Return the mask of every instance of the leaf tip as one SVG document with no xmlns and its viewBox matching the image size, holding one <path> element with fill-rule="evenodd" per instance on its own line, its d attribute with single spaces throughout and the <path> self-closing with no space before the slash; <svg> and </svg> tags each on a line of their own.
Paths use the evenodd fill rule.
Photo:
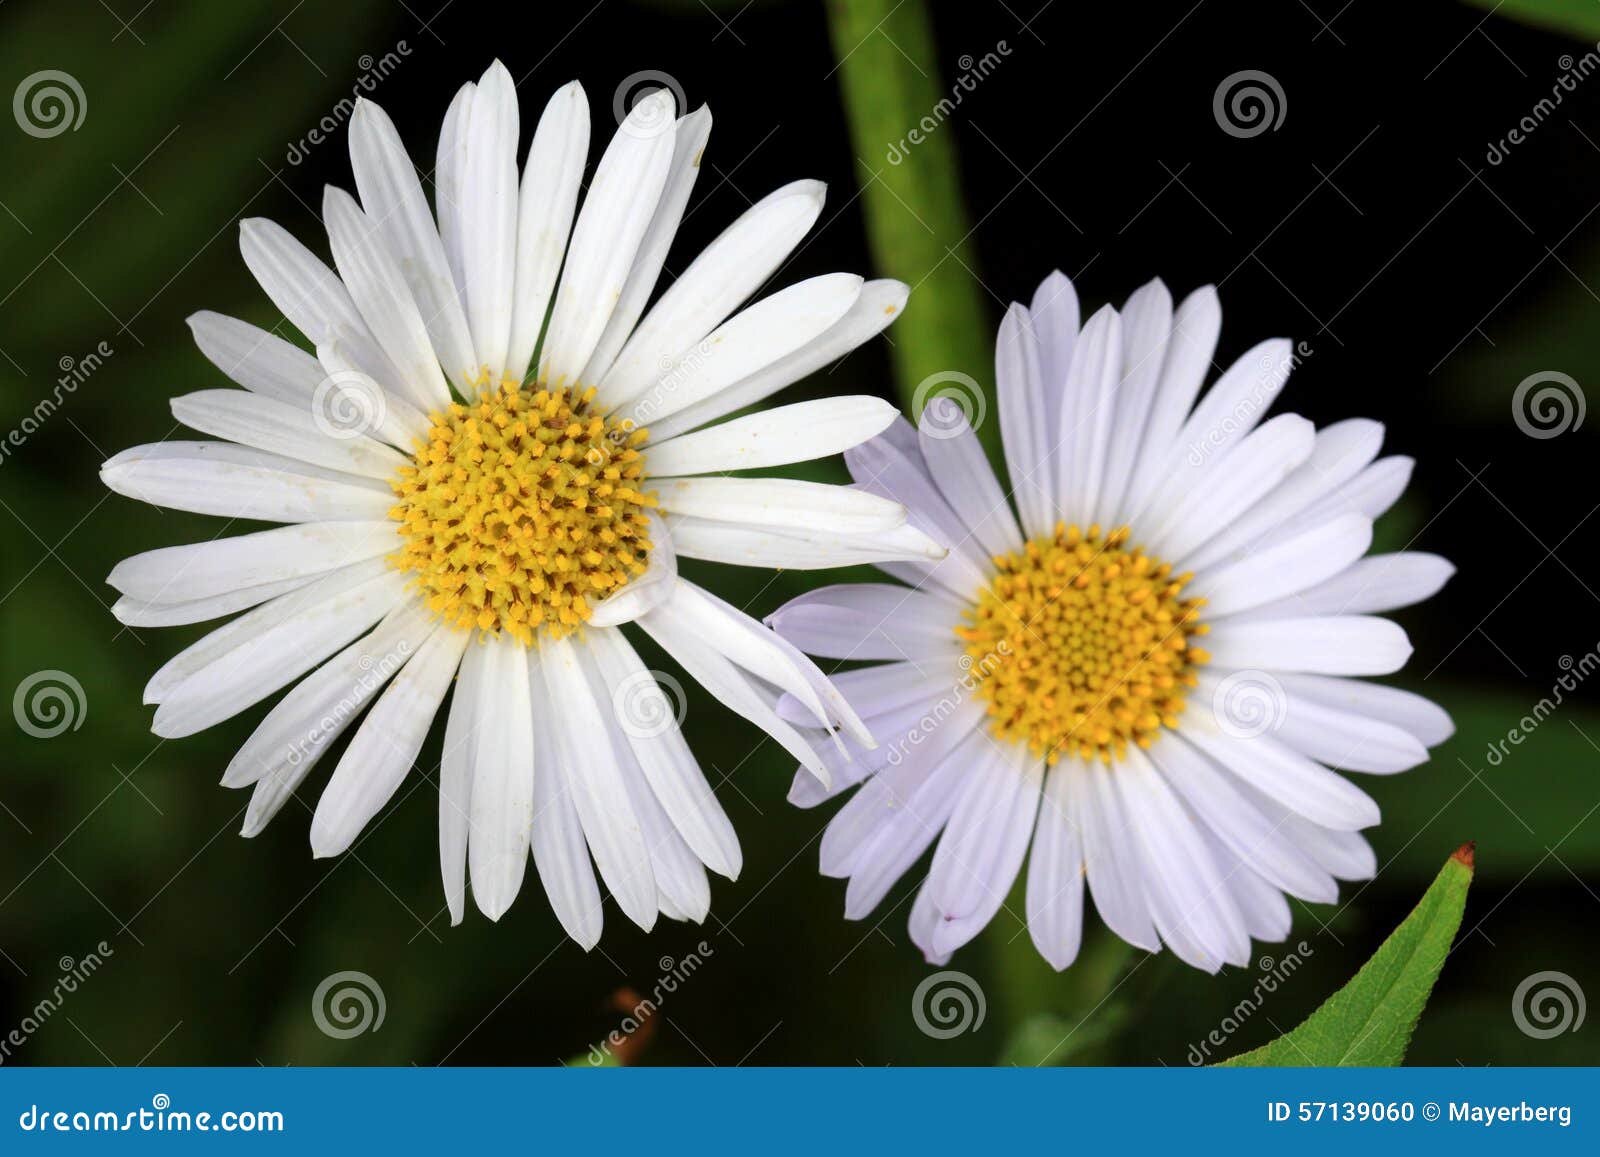
<svg viewBox="0 0 1600 1157">
<path fill-rule="evenodd" d="M 1452 855 L 1452 859 L 1460 863 L 1470 871 L 1475 869 L 1475 856 L 1476 840 L 1469 840 L 1458 848 Z"/>
</svg>

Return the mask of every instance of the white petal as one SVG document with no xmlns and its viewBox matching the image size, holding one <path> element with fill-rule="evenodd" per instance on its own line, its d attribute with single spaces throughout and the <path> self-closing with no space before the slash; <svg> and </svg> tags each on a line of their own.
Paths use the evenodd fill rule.
<svg viewBox="0 0 1600 1157">
<path fill-rule="evenodd" d="M 566 933 L 587 951 L 599 941 L 603 924 L 602 900 L 566 771 L 558 757 L 555 734 L 557 729 L 551 706 L 541 695 L 534 707 L 535 762 L 541 771 L 534 779 L 534 808 L 531 845 L 534 861 L 551 906 Z M 537 651 L 529 650 L 530 677 L 539 681 Z"/>
<path fill-rule="evenodd" d="M 943 605 L 910 588 L 892 584 L 843 584 L 817 589 L 791 601 L 767 618 L 770 626 L 803 651 L 817 656 L 839 659 L 934 660 L 945 672 L 952 672 L 960 643 L 953 632 L 960 621 L 946 615 Z"/>
<path fill-rule="evenodd" d="M 886 727 L 883 737 L 892 754 L 837 813 L 824 832 L 819 849 L 819 869 L 826 876 L 845 877 L 870 867 L 864 858 L 879 834 L 891 825 L 905 826 L 899 817 L 914 805 L 915 828 L 931 829 L 930 836 L 942 827 L 980 762 L 993 750 L 992 740 L 982 731 L 983 707 L 970 699 L 948 714 L 917 729 L 915 736 L 896 736 Z"/>
<path fill-rule="evenodd" d="M 697 178 L 711 126 L 711 113 L 704 106 L 676 122 L 673 157 L 663 190 L 618 302 L 584 373 L 585 381 L 603 381 L 638 323 L 658 279 Z"/>
<path fill-rule="evenodd" d="M 439 627 L 421 603 L 411 602 L 396 608 L 370 635 L 356 641 L 300 682 L 268 713 L 230 763 L 220 782 L 227 788 L 256 784 L 241 833 L 247 837 L 260 833 L 332 744 L 359 715 L 367 703 Z"/>
<path fill-rule="evenodd" d="M 971 726 L 963 733 L 953 726 L 951 735 L 966 741 L 940 758 L 932 749 L 924 756 L 919 753 L 916 774 L 885 774 L 870 783 L 845 806 L 860 810 L 846 818 L 843 808 L 828 832 L 856 825 L 866 837 L 849 857 L 850 878 L 846 893 L 845 918 L 858 920 L 869 914 L 944 829 L 971 776 L 973 757 L 986 742 Z M 837 846 L 828 848 L 823 855 L 838 854 Z"/>
<path fill-rule="evenodd" d="M 706 399 L 652 423 L 651 432 L 655 439 L 664 440 L 697 428 L 759 401 L 851 352 L 887 327 L 902 311 L 910 289 L 903 283 L 887 279 L 866 282 L 849 310 L 828 329 L 799 348 Z"/>
<path fill-rule="evenodd" d="M 469 82 L 459 89 L 448 108 L 441 128 L 436 151 L 435 182 L 436 213 L 441 240 L 458 294 L 464 299 L 465 273 L 463 252 L 466 156 L 466 132 L 477 85 Z"/>
<path fill-rule="evenodd" d="M 1114 526 L 1121 525 L 1124 503 L 1161 377 L 1173 321 L 1173 307 L 1170 293 L 1160 279 L 1154 279 L 1131 295 L 1120 312 L 1122 321 L 1121 380 L 1116 386 L 1114 419 L 1108 433 L 1104 473 L 1097 502 L 1087 516 L 1088 522 Z"/>
<path fill-rule="evenodd" d="M 1175 512 L 1149 539 L 1164 556 L 1176 560 L 1174 567 L 1185 566 L 1189 555 L 1280 484 L 1289 473 L 1308 458 L 1314 444 L 1314 428 L 1310 422 L 1296 415 L 1285 414 L 1271 420 L 1241 440 L 1240 444 L 1206 478 L 1206 484 L 1187 491 L 1187 497 L 1175 505 Z"/>
<path fill-rule="evenodd" d="M 919 447 L 936 485 L 953 510 L 989 555 L 1005 554 L 1021 549 L 1024 541 L 1009 504 L 977 438 L 959 405 L 952 398 L 936 396 L 925 406 L 919 431 Z"/>
<path fill-rule="evenodd" d="M 1297 617 L 1320 614 L 1365 614 L 1386 612 L 1419 603 L 1436 594 L 1455 572 L 1455 566 L 1441 556 L 1420 552 L 1401 552 L 1360 559 L 1332 578 L 1275 602 L 1256 607 L 1249 613 L 1252 618 Z"/>
<path fill-rule="evenodd" d="M 480 366 L 487 367 L 488 381 L 494 384 L 504 378 L 511 331 L 518 244 L 518 184 L 516 155 L 519 133 L 519 115 L 515 86 L 505 67 L 496 59 L 480 79 L 461 133 L 465 154 L 460 222 L 463 282 L 466 314 Z"/>
<path fill-rule="evenodd" d="M 1258 425 L 1287 381 L 1294 364 L 1294 348 L 1288 340 L 1280 338 L 1261 342 L 1236 360 L 1209 389 L 1179 431 L 1172 453 L 1178 461 L 1192 461 L 1197 458 L 1208 462 L 1222 458 Z"/>
<path fill-rule="evenodd" d="M 705 336 L 670 364 L 657 365 L 646 389 L 620 406 L 620 412 L 644 427 L 714 395 L 792 353 L 826 331 L 847 313 L 862 291 L 863 279 L 853 274 L 837 273 L 818 276 L 787 287 L 754 303 Z"/>
<path fill-rule="evenodd" d="M 278 309 L 315 345 L 343 342 L 354 365 L 377 381 L 399 386 L 402 373 L 372 334 L 344 283 L 303 245 L 272 221 L 257 218 L 241 220 L 240 248 L 246 264 Z"/>
<path fill-rule="evenodd" d="M 1046 440 L 1052 439 L 1060 427 L 1060 414 L 1064 401 L 1064 385 L 1078 338 L 1081 324 L 1081 307 L 1076 291 L 1069 278 L 1057 270 L 1046 277 L 1037 288 L 1028 306 L 1028 312 L 1038 345 L 1041 380 L 1043 387 L 1043 428 Z"/>
<path fill-rule="evenodd" d="M 541 639 L 540 665 L 551 707 L 558 759 L 565 772 L 587 840 L 602 878 L 627 916 L 647 931 L 653 926 L 658 909 L 656 887 L 647 848 L 615 755 L 611 750 L 601 706 L 596 700 L 571 640 Z"/>
<path fill-rule="evenodd" d="M 831 456 L 866 441 L 885 430 L 898 414 L 893 406 L 882 399 L 866 396 L 840 396 L 797 403 L 760 412 L 648 446 L 648 462 L 652 475 L 688 476 L 769 467 Z"/>
<path fill-rule="evenodd" d="M 314 811 L 310 837 L 313 854 L 319 857 L 341 854 L 393 795 L 412 766 L 458 666 L 469 633 L 442 628 L 433 633 L 382 694 L 342 756 Z"/>
<path fill-rule="evenodd" d="M 1302 697 L 1341 710 L 1391 723 L 1413 734 L 1427 747 L 1437 746 L 1454 734 L 1454 726 L 1448 714 L 1434 703 L 1415 693 L 1362 680 L 1330 677 L 1310 674 L 1281 674 L 1276 676 L 1292 699 Z"/>
<path fill-rule="evenodd" d="M 1004 902 L 1023 863 L 1037 813 L 1044 772 L 1042 759 L 1031 756 L 1023 745 L 1011 744 L 1001 748 L 990 745 L 968 771 L 968 784 L 956 806 L 931 864 L 928 885 L 943 921 L 934 931 L 933 946 L 937 952 L 954 951 L 984 928 Z"/>
<path fill-rule="evenodd" d="M 1281 724 L 1273 731 L 1277 739 L 1312 759 L 1332 767 L 1375 774 L 1392 774 L 1408 770 L 1426 761 L 1429 753 L 1421 740 L 1400 726 L 1322 704 L 1303 696 L 1287 696 L 1287 707 Z"/>
<path fill-rule="evenodd" d="M 1031 938 L 1043 957 L 1059 972 L 1075 961 L 1081 944 L 1083 915 L 1084 859 L 1081 825 L 1072 810 L 1072 801 L 1067 782 L 1072 770 L 1058 767 L 1048 772 L 1031 847 L 1026 892 L 1026 919 Z"/>
<path fill-rule="evenodd" d="M 452 272 L 415 168 L 390 118 L 377 104 L 358 96 L 350 127 L 351 163 L 361 203 L 402 273 L 446 373 L 462 390 L 477 372 L 478 362 Z"/>
<path fill-rule="evenodd" d="M 1304 618 L 1265 620 L 1227 620 L 1214 624 L 1206 642 L 1213 661 L 1218 668 L 1251 669 L 1336 675 L 1376 675 L 1392 673 L 1402 667 L 1412 652 L 1404 630 L 1388 620 L 1366 616 L 1320 616 Z"/>
<path fill-rule="evenodd" d="M 1220 332 L 1221 311 L 1215 288 L 1207 285 L 1188 295 L 1176 310 L 1160 376 L 1144 426 L 1141 441 L 1118 522 L 1129 522 L 1147 510 L 1154 490 L 1166 479 L 1172 461 L 1171 450 L 1209 370 Z"/>
<path fill-rule="evenodd" d="M 317 346 L 317 359 L 326 373 L 308 407 L 314 416 L 319 415 L 331 425 L 338 435 L 349 433 L 368 434 L 411 457 L 420 445 L 427 445 L 430 419 L 398 389 L 387 389 L 355 366 L 344 343 L 336 341 Z"/>
<path fill-rule="evenodd" d="M 107 486 L 118 493 L 162 507 L 230 517 L 280 522 L 302 522 L 383 519 L 394 502 L 393 494 L 364 481 L 290 459 L 228 443 L 172 441 L 131 448 L 112 457 L 101 468 L 100 477 Z"/>
<path fill-rule="evenodd" d="M 900 660 L 834 674 L 831 680 L 838 691 L 863 718 L 883 716 L 915 704 L 934 703 L 941 697 L 952 693 L 962 673 L 955 662 L 946 666 Z M 813 724 L 811 712 L 786 695 L 779 703 L 779 715 L 791 722 L 801 726 Z M 776 617 L 784 608 L 767 620 L 781 634 Z M 874 735 L 881 734 L 873 724 Z"/>
<path fill-rule="evenodd" d="M 169 400 L 174 417 L 190 428 L 274 454 L 334 470 L 387 482 L 410 460 L 392 448 L 365 436 L 359 429 L 343 429 L 332 424 L 326 416 L 319 418 L 306 406 L 297 407 L 246 391 L 222 389 L 201 391 Z"/>
<path fill-rule="evenodd" d="M 742 856 L 735 831 L 712 791 L 680 730 L 670 709 L 664 715 L 654 716 L 643 725 L 621 728 L 648 784 L 672 823 L 698 857 L 713 870 L 730 879 L 736 878 L 742 866 Z M 589 643 L 596 666 L 610 690 L 608 700 L 613 708 L 657 679 L 657 673 L 647 670 L 635 651 L 619 631 L 590 629 Z"/>
<path fill-rule="evenodd" d="M 781 188 L 755 204 L 713 241 L 662 295 L 623 346 L 601 382 L 600 397 L 605 404 L 619 406 L 640 397 L 662 377 L 663 368 L 677 363 L 693 346 L 719 325 L 772 274 L 819 217 L 826 187 L 818 181 L 801 180 Z"/>
<path fill-rule="evenodd" d="M 1249 961 L 1249 937 L 1242 918 L 1192 816 L 1138 748 L 1131 747 L 1115 772 L 1114 781 L 1122 795 L 1145 866 L 1144 884 L 1153 919 L 1164 941 L 1182 958 L 1209 971 L 1216 971 L 1224 962 L 1242 966 Z"/>
<path fill-rule="evenodd" d="M 1063 757 L 1056 767 L 1067 769 L 1071 813 L 1079 817 L 1083 835 L 1086 878 L 1096 909 L 1109 929 L 1131 944 L 1151 952 L 1160 952 L 1160 944 L 1144 892 L 1140 860 L 1130 843 L 1132 819 L 1125 815 L 1124 807 L 1112 783 L 1110 770 L 1074 757 Z"/>
<path fill-rule="evenodd" d="M 506 376 L 520 382 L 526 377 L 553 292 L 571 231 L 588 152 L 590 119 L 586 95 L 581 85 L 575 80 L 557 90 L 546 105 L 535 131 L 523 172 L 517 212 L 517 241 L 514 301 Z"/>
<path fill-rule="evenodd" d="M 127 558 L 114 568 L 106 581 L 123 594 L 143 601 L 178 602 L 200 599 L 248 587 L 321 573 L 391 552 L 396 547 L 397 535 L 394 522 L 374 521 L 321 522 L 282 527 L 243 536 L 157 549 Z"/>
<path fill-rule="evenodd" d="M 672 115 L 672 95 L 665 89 L 641 99 L 613 138 L 598 165 L 577 219 L 540 359 L 540 379 L 556 387 L 581 384 L 581 376 L 620 297 L 662 193 L 674 152 L 675 130 L 648 131 L 640 126 L 656 125 Z"/>
<path fill-rule="evenodd" d="M 444 736 L 439 773 L 439 814 L 441 875 L 452 925 L 460 924 L 464 918 L 472 784 L 477 736 L 476 728 L 482 693 L 482 651 L 486 649 L 474 632 L 467 632 L 469 639 L 459 668 Z"/>
<path fill-rule="evenodd" d="M 781 529 L 809 531 L 832 531 L 846 535 L 866 535 L 890 531 L 905 523 L 905 509 L 900 504 L 849 487 L 787 479 L 762 478 L 696 477 L 698 478 L 650 478 L 661 509 L 674 514 Z"/>
<path fill-rule="evenodd" d="M 505 635 L 474 649 L 479 668 L 472 756 L 468 866 L 475 903 L 490 920 L 498 920 L 509 908 L 522 886 L 529 855 L 536 778 L 553 770 L 536 765 L 530 663 L 523 646 Z"/>
<path fill-rule="evenodd" d="M 1120 315 L 1108 305 L 1096 312 L 1085 325 L 1074 347 L 1062 390 L 1059 425 L 1055 432 L 1055 496 L 1059 515 L 1068 523 L 1086 526 L 1098 505 L 1116 410 L 1115 391 L 1121 375 L 1123 342 Z"/>
<path fill-rule="evenodd" d="M 323 213 L 336 266 L 366 325 L 398 370 L 398 379 L 386 380 L 380 373 L 371 375 L 380 385 L 389 384 L 404 391 L 410 401 L 423 409 L 446 405 L 451 397 L 420 311 L 392 255 L 387 250 L 376 226 L 347 193 L 330 185 L 324 192 Z"/>
<path fill-rule="evenodd" d="M 1196 579 L 1190 592 L 1206 599 L 1206 618 L 1214 619 L 1248 610 L 1288 597 L 1316 586 L 1350 567 L 1372 544 L 1372 524 L 1369 518 L 1349 513 Z"/>
<path fill-rule="evenodd" d="M 735 665 L 682 625 L 678 617 L 673 615 L 670 603 L 640 618 L 638 622 L 687 672 L 726 706 L 763 730 L 825 783 L 830 775 L 822 759 L 801 734 L 778 716 L 775 710 L 776 695 L 769 700 Z"/>
<path fill-rule="evenodd" d="M 1375 520 L 1389 509 L 1400 497 L 1409 481 L 1415 460 L 1404 456 L 1391 456 L 1377 461 L 1363 469 L 1352 480 L 1281 522 L 1257 541 L 1256 548 L 1271 545 L 1309 526 L 1316 525 L 1343 514 L 1353 512 Z"/>
<path fill-rule="evenodd" d="M 734 565 L 786 569 L 820 569 L 897 559 L 938 560 L 944 557 L 944 549 L 910 524 L 888 531 L 852 535 L 833 532 L 758 527 L 676 515 L 670 522 L 669 529 L 678 555 Z"/>
<path fill-rule="evenodd" d="M 1256 540 L 1324 495 L 1344 485 L 1376 456 L 1384 435 L 1382 424 L 1363 419 L 1352 419 L 1332 424 L 1317 432 L 1311 456 L 1295 470 L 1278 487 L 1195 552 L 1188 565 L 1195 571 L 1247 557 Z"/>
<path fill-rule="evenodd" d="M 1355 830 L 1379 823 L 1380 811 L 1368 795 L 1341 776 L 1265 734 L 1241 739 L 1207 726 L 1197 726 L 1198 720 L 1185 728 L 1184 736 L 1245 782 L 1315 823 L 1339 830 Z"/>
<path fill-rule="evenodd" d="M 1031 537 L 1049 533 L 1055 522 L 1055 505 L 1052 490 L 1055 477 L 1054 454 L 1048 444 L 1046 391 L 1040 359 L 1040 352 L 1028 310 L 1013 302 L 1001 324 L 996 342 L 995 369 L 1002 440 L 1012 488 L 1024 531 Z"/>
<path fill-rule="evenodd" d="M 132 627 L 153 627 L 183 625 L 206 621 L 242 610 L 301 587 L 317 579 L 319 575 L 307 575 L 286 580 L 243 588 L 220 595 L 191 600 L 150 601 L 121 597 L 112 607 L 113 614 L 119 622 Z"/>
<path fill-rule="evenodd" d="M 325 375 L 314 357 L 274 334 L 242 321 L 210 311 L 200 311 L 187 319 L 197 346 L 206 357 L 234 382 L 263 396 L 294 405 L 306 406 Z"/>
<path fill-rule="evenodd" d="M 393 608 L 403 596 L 405 580 L 378 559 L 322 577 L 306 586 L 272 600 L 214 630 L 163 665 L 147 683 L 144 694 L 145 703 L 170 703 L 189 718 L 207 708 L 225 712 L 184 733 L 191 733 L 247 707 L 293 679 L 365 631 Z"/>
<path fill-rule="evenodd" d="M 1251 795 L 1207 756 L 1176 733 L 1164 733 L 1150 749 L 1150 759 L 1217 838 L 1245 864 L 1275 886 L 1310 902 L 1329 903 L 1337 898 L 1337 884 L 1264 813 L 1254 805 Z"/>
</svg>

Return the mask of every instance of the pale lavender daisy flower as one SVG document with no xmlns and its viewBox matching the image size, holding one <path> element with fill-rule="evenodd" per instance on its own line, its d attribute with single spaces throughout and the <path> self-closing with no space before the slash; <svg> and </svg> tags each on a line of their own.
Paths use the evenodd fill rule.
<svg viewBox="0 0 1600 1157">
<path fill-rule="evenodd" d="M 1454 570 L 1443 558 L 1411 551 L 1369 556 L 1373 521 L 1401 496 L 1413 461 L 1378 455 L 1383 426 L 1357 418 L 1320 429 L 1293 413 L 1263 420 L 1297 360 L 1289 341 L 1269 340 L 1250 350 L 1201 394 L 1221 328 L 1217 294 L 1208 286 L 1175 307 L 1160 280 L 1080 324 L 1075 288 L 1058 272 L 1042 282 L 1030 306 L 1012 305 L 998 334 L 996 373 L 1009 488 L 996 479 L 961 406 L 943 397 L 924 408 L 918 431 L 903 422 L 845 456 L 860 489 L 906 503 L 913 523 L 951 549 L 944 561 L 879 564 L 897 583 L 834 585 L 794 599 L 768 620 L 785 638 L 817 657 L 883 662 L 835 677 L 880 744 L 835 765 L 830 788 L 801 774 L 790 799 L 807 807 L 863 784 L 829 824 L 821 844 L 821 871 L 847 880 L 846 917 L 865 918 L 936 839 L 938 845 L 910 912 L 910 935 L 932 961 L 942 962 L 992 920 L 1027 862 L 1025 920 L 1038 950 L 1059 970 L 1079 953 L 1087 888 L 1105 924 L 1130 943 L 1212 970 L 1249 961 L 1251 940 L 1282 940 L 1292 926 L 1287 896 L 1331 903 L 1339 881 L 1371 877 L 1375 855 L 1360 831 L 1380 822 L 1373 799 L 1333 768 L 1372 774 L 1404 772 L 1453 731 L 1448 715 L 1421 696 L 1360 678 L 1396 672 L 1412 652 L 1404 630 L 1377 614 L 1429 598 Z M 802 724 L 798 701 L 779 709 Z"/>
</svg>

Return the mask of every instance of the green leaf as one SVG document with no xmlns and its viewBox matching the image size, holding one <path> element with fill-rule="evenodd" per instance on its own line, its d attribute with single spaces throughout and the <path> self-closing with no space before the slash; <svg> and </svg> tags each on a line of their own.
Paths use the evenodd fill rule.
<svg viewBox="0 0 1600 1157">
<path fill-rule="evenodd" d="M 1590 3 L 1580 3 L 1573 0 L 1476 0 L 1466 0 L 1471 6 L 1489 9 L 1491 13 L 1503 18 L 1508 18 L 1545 30 L 1588 40 L 1600 39 L 1600 9 Z"/>
<path fill-rule="evenodd" d="M 1413 911 L 1355 976 L 1294 1030 L 1263 1046 L 1222 1063 L 1231 1066 L 1392 1066 L 1400 1064 L 1459 927 L 1473 871 L 1474 845 L 1468 842 L 1452 855 Z"/>
<path fill-rule="evenodd" d="M 919 385 L 932 379 L 971 390 L 951 373 L 987 382 L 993 365 L 992 333 L 973 272 L 976 262 L 967 239 L 972 233 L 959 186 L 954 133 L 940 110 L 950 104 L 950 89 L 938 80 L 938 57 L 923 0 L 830 0 L 829 23 L 854 150 L 871 251 L 878 270 L 913 287 L 908 308 L 889 333 L 901 399 L 911 406 Z M 997 433 L 995 425 L 976 421 L 986 442 Z"/>
</svg>

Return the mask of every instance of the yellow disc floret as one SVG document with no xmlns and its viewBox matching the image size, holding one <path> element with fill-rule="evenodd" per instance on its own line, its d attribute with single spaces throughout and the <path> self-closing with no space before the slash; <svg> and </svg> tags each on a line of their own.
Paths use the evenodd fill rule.
<svg viewBox="0 0 1600 1157">
<path fill-rule="evenodd" d="M 1197 620 L 1203 599 L 1181 597 L 1190 574 L 1173 576 L 1170 567 L 1127 545 L 1130 531 L 1125 527 L 1104 535 L 1097 524 L 1086 531 L 1058 524 L 1053 535 L 1027 542 L 1022 550 L 994 558 L 997 574 L 979 594 L 956 632 L 966 646 L 979 696 L 986 701 L 992 732 L 1005 741 L 1021 742 L 1053 764 L 1063 753 L 1111 763 L 1131 742 L 1146 748 L 1162 726 L 1173 727 L 1184 706 L 1184 691 L 1196 683 L 1194 669 L 1210 657 L 1192 641 L 1209 629 Z"/>
<path fill-rule="evenodd" d="M 646 512 L 656 501 L 642 490 L 644 431 L 591 411 L 594 391 L 528 389 L 504 383 L 482 391 L 473 405 L 455 403 L 432 415 L 428 439 L 392 485 L 400 500 L 389 515 L 399 522 L 403 545 L 395 564 L 412 574 L 430 609 L 451 626 L 507 634 L 528 646 L 540 629 L 557 638 L 588 620 L 594 603 L 645 570 L 649 549 Z"/>
</svg>

